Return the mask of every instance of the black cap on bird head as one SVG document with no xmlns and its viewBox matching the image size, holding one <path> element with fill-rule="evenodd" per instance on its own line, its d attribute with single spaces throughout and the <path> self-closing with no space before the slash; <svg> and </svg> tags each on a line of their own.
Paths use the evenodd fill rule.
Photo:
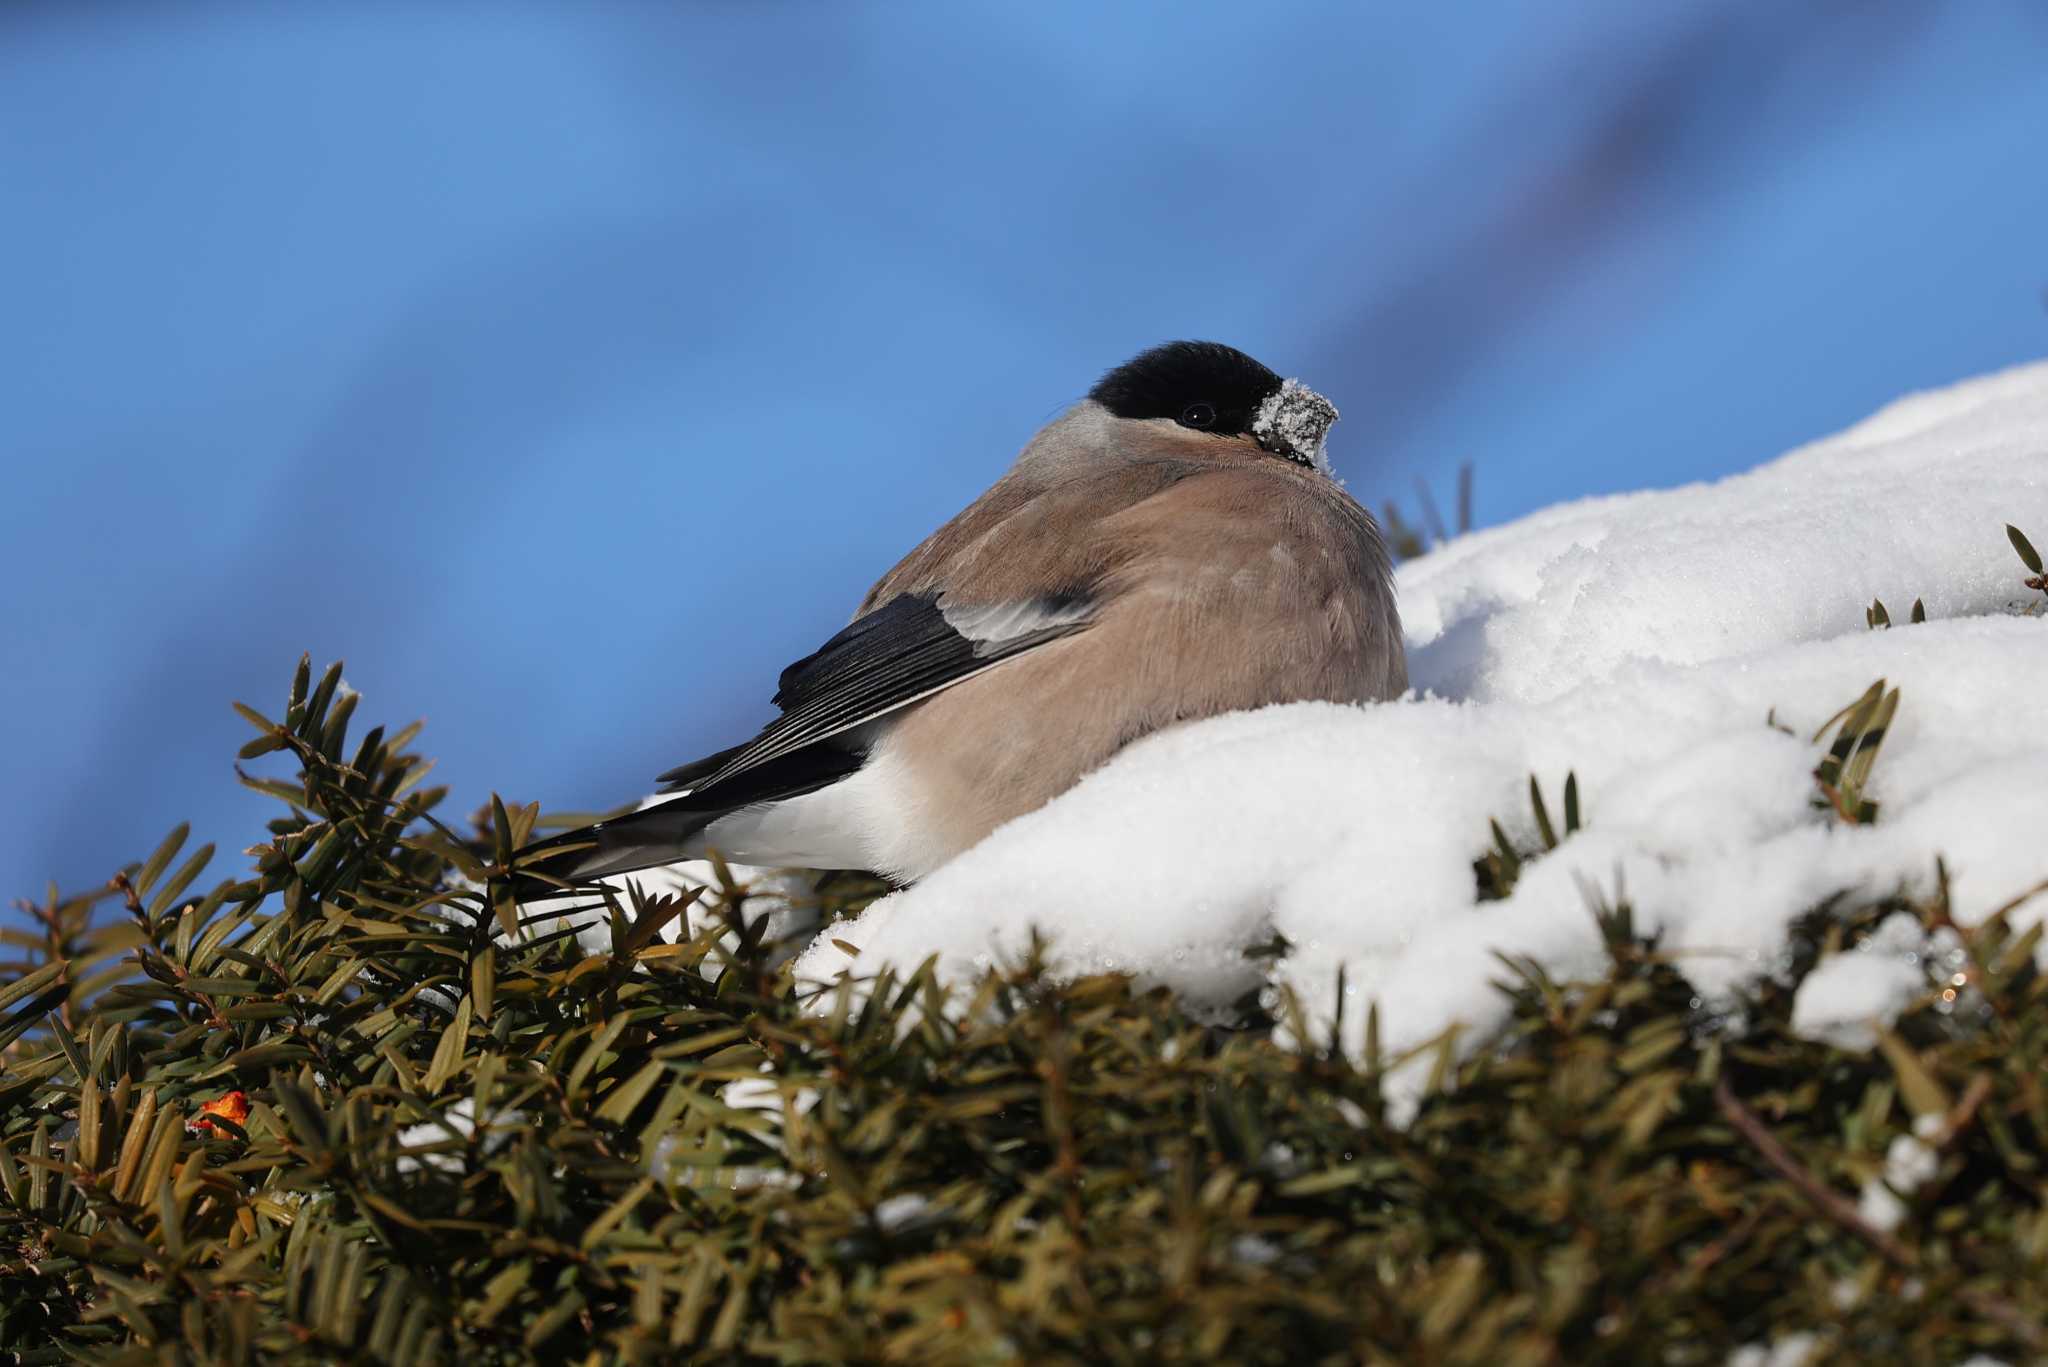
<svg viewBox="0 0 2048 1367">
<path fill-rule="evenodd" d="M 1332 403 L 1296 380 L 1283 378 L 1247 354 L 1219 342 L 1179 341 L 1156 346 L 1107 373 L 1087 395 L 1118 417 L 1129 419 L 1169 419 L 1184 427 L 1222 437 L 1249 436 L 1264 450 L 1329 474 L 1324 442 L 1339 413 Z"/>
</svg>

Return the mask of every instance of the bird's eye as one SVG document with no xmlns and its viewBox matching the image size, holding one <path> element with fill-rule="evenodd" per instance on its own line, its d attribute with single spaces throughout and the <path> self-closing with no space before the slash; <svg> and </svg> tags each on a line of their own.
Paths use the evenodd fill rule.
<svg viewBox="0 0 2048 1367">
<path fill-rule="evenodd" d="M 1186 406 L 1178 420 L 1179 424 L 1194 429 L 1206 429 L 1211 427 L 1217 422 L 1217 413 L 1213 404 L 1199 402 Z"/>
</svg>

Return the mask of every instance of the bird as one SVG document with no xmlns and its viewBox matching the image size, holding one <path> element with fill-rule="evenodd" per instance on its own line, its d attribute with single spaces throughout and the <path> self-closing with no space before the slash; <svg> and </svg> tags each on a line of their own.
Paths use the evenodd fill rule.
<svg viewBox="0 0 2048 1367">
<path fill-rule="evenodd" d="M 1010 821 L 1046 804 L 1136 740 L 1177 724 L 1272 704 L 1316 700 L 1355 705 L 1396 698 L 1408 685 L 1389 551 L 1376 521 L 1334 478 L 1325 449 L 1337 408 L 1315 391 L 1221 342 L 1173 341 L 1147 350 L 1104 374 L 1087 394 L 1036 433 L 994 485 L 912 550 L 867 591 L 846 627 L 782 672 L 773 701 L 780 714 L 749 740 L 660 774 L 661 792 L 636 811 L 531 844 L 514 856 L 514 883 L 523 902 L 712 853 L 747 866 L 871 870 L 898 884 L 914 883 Z"/>
</svg>

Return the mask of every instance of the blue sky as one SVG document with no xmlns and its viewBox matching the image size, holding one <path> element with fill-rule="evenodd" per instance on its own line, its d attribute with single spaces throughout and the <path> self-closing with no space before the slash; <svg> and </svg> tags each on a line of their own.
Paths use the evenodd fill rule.
<svg viewBox="0 0 2048 1367">
<path fill-rule="evenodd" d="M 1330 394 L 1345 411 L 1331 453 L 1355 493 L 1374 506 L 1473 463 L 1482 523 L 1588 494 L 1719 476 L 1843 425 L 1899 393 L 2048 354 L 2048 178 L 2040 174 L 2048 21 L 2030 4 L 1619 4 L 1572 5 L 578 5 L 277 7 L 14 4 L 0 13 L 0 376 L 12 555 L 0 606 L 10 665 L 0 676 L 0 881 L 11 894 L 97 883 L 181 818 L 234 849 L 253 839 L 266 804 L 233 783 L 234 697 L 274 708 L 299 652 L 344 659 L 371 720 L 428 719 L 424 743 L 463 811 L 493 790 L 556 807 L 601 807 L 764 721 L 775 670 L 830 634 L 874 575 L 996 476 L 1033 429 L 1131 351 L 1177 335 L 1226 339 Z"/>
</svg>

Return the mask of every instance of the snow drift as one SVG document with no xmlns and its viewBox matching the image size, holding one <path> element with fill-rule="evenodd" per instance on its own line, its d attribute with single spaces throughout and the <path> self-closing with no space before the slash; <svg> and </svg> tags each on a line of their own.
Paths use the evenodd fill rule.
<svg viewBox="0 0 2048 1367">
<path fill-rule="evenodd" d="M 1260 986 L 1290 986 L 1325 1029 L 1339 1014 L 1355 1047 L 1372 1003 L 1389 1052 L 1427 1042 L 1458 1023 L 1474 1041 L 1506 1014 L 1497 953 L 1529 956 L 1558 975 L 1598 973 L 1604 956 L 1589 902 L 1624 898 L 1705 998 L 1780 967 L 1789 922 L 1832 893 L 1923 886 L 1946 859 L 1957 917 L 1968 924 L 2048 877 L 2048 620 L 2032 614 L 2005 522 L 2048 538 L 2048 362 L 1903 400 L 1846 432 L 1719 483 L 1588 500 L 1468 536 L 1401 567 L 1398 580 L 1415 692 L 1374 707 L 1290 705 L 1188 725 L 1138 743 L 1050 806 L 1014 822 L 926 880 L 817 937 L 796 964 L 800 979 L 818 983 L 936 960 L 956 978 L 1025 954 L 1034 930 L 1045 936 L 1054 972 L 1123 971 L 1218 1005 Z M 1903 694 L 1873 779 L 1880 821 L 1853 827 L 1816 805 L 1814 730 L 1881 676 Z M 1895 934 L 1812 975 L 1798 1007 L 1802 1028 L 1849 1039 L 1911 995 L 1900 966 L 1925 946 Z M 1490 846 L 1489 817 L 1533 844 L 1528 779 L 1537 775 L 1553 805 L 1568 771 L 1576 773 L 1585 826 L 1525 869 L 1507 899 L 1479 902 L 1472 862 Z M 1929 621 L 1872 631 L 1864 611 L 1875 597 L 1901 622 L 1917 597 Z M 1287 947 L 1277 959 L 1245 955 L 1278 935 Z"/>
</svg>

